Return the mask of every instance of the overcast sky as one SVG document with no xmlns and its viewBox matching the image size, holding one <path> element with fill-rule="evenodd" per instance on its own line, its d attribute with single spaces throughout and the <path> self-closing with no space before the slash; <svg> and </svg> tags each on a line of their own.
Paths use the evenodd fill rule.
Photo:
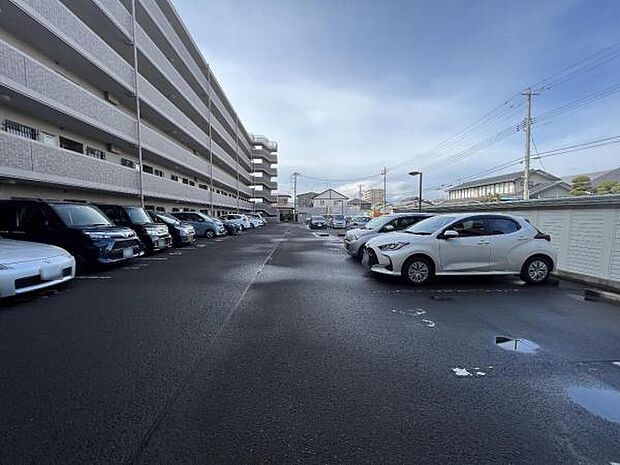
<svg viewBox="0 0 620 465">
<path fill-rule="evenodd" d="M 504 0 L 406 0 L 402 1 L 340 0 L 207 0 L 173 0 L 179 12 L 249 132 L 263 134 L 279 143 L 279 191 L 290 192 L 290 174 L 300 171 L 299 192 L 334 187 L 353 197 L 360 183 L 366 188 L 381 186 L 380 169 L 388 165 L 388 196 L 394 199 L 413 194 L 417 182 L 404 174 L 409 170 L 424 170 L 426 187 L 452 183 L 522 155 L 525 136 L 516 127 L 523 118 L 522 97 L 508 100 L 521 90 L 620 40 L 620 1 L 612 0 Z M 570 144 L 620 134 L 620 91 L 594 103 L 534 125 L 533 132 L 536 149 L 541 152 Z M 620 58 L 588 70 L 533 97 L 534 116 L 620 83 Z M 620 144 L 533 161 L 533 166 L 561 176 L 620 166 Z M 428 151 L 506 101 L 498 119 L 440 150 Z M 514 133 L 498 143 L 457 160 L 453 156 L 509 127 L 515 127 Z M 443 189 L 425 191 L 425 196 L 442 197 Z M 505 170 L 521 170 L 522 164 Z"/>
</svg>

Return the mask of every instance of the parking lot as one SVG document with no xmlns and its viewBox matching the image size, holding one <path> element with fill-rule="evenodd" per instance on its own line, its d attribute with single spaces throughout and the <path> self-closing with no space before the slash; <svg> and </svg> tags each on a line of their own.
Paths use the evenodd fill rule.
<svg viewBox="0 0 620 465">
<path fill-rule="evenodd" d="M 386 463 L 611 464 L 620 460 L 620 306 L 584 300 L 582 285 L 556 280 L 544 286 L 527 286 L 515 278 L 444 278 L 417 289 L 393 278 L 372 276 L 345 253 L 338 233 L 309 230 L 301 225 L 270 224 L 259 230 L 215 240 L 199 239 L 195 245 L 136 259 L 126 266 L 92 271 L 59 288 L 11 299 L 0 304 L 0 437 L 1 463 L 336 463 Z"/>
</svg>

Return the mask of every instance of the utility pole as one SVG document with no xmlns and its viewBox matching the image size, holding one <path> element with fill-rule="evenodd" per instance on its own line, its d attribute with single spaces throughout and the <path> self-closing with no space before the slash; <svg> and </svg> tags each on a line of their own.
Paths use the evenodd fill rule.
<svg viewBox="0 0 620 465">
<path fill-rule="evenodd" d="M 297 223 L 298 219 L 297 210 L 297 177 L 301 174 L 297 172 L 292 173 L 293 179 L 293 184 L 294 196 L 293 194 L 294 199 L 293 218 L 293 222 Z"/>
<path fill-rule="evenodd" d="M 383 176 L 383 213 L 386 213 L 387 205 L 387 198 L 386 194 L 387 182 L 387 167 L 384 167 L 380 174 Z"/>
<path fill-rule="evenodd" d="M 531 130 L 531 126 L 532 122 L 531 113 L 532 95 L 538 95 L 539 93 L 532 92 L 531 88 L 527 88 L 522 94 L 526 97 L 526 115 L 524 125 L 526 141 L 525 146 L 524 173 L 523 200 L 529 200 L 530 196 L 529 189 L 530 172 Z"/>
</svg>

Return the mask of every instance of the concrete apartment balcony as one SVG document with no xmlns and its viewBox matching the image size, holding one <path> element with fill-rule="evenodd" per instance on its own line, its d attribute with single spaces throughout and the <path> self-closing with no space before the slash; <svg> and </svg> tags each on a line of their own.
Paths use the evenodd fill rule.
<svg viewBox="0 0 620 465">
<path fill-rule="evenodd" d="M 0 60 L 3 65 L 3 72 L 0 76 L 0 92 L 6 95 L 12 105 L 29 114 L 37 114 L 61 125 L 72 126 L 93 137 L 114 142 L 136 144 L 136 121 L 133 116 L 119 109 L 48 67 L 34 60 L 24 53 L 4 41 L 0 41 Z"/>
<path fill-rule="evenodd" d="M 206 95 L 209 85 L 206 75 L 207 70 L 202 67 L 192 56 L 174 28 L 170 23 L 165 15 L 155 0 L 137 0 L 142 10 L 151 17 L 152 22 L 171 45 L 172 51 L 178 55 L 191 73 L 193 77 L 200 85 Z M 167 54 L 168 50 L 162 50 Z"/>
<path fill-rule="evenodd" d="M 261 145 L 269 152 L 274 152 L 278 150 L 278 147 L 276 142 L 270 140 L 264 136 L 254 134 L 250 134 L 251 141 L 255 145 Z"/>
<path fill-rule="evenodd" d="M 134 88 L 134 74 L 132 66 L 59 0 L 6 0 L 2 13 L 2 23 L 15 35 L 26 42 L 43 50 L 50 56 L 91 82 L 96 83 L 120 96 Z M 108 76 L 107 81 L 102 73 Z"/>
<path fill-rule="evenodd" d="M 36 182 L 44 185 L 75 188 L 110 193 L 122 193 L 135 196 L 139 196 L 139 170 L 125 167 L 119 164 L 93 158 L 85 155 L 0 131 L 0 177 L 18 182 Z M 155 199 L 166 199 L 207 205 L 211 203 L 211 195 L 209 191 L 145 173 L 143 177 L 145 196 Z M 213 192 L 213 201 L 216 206 L 249 209 L 251 203 Z"/>
</svg>

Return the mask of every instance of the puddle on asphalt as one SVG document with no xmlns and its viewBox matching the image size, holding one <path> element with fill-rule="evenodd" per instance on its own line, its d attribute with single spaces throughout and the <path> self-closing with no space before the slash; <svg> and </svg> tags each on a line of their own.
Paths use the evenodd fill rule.
<svg viewBox="0 0 620 465">
<path fill-rule="evenodd" d="M 506 350 L 511 351 L 526 353 L 533 353 L 537 352 L 540 347 L 536 344 L 531 341 L 525 339 L 511 338 L 503 336 L 496 336 L 495 341 L 496 345 Z"/>
<path fill-rule="evenodd" d="M 451 301 L 455 299 L 453 297 L 438 295 L 431 295 L 430 298 L 431 300 L 442 301 Z"/>
<path fill-rule="evenodd" d="M 606 420 L 620 424 L 620 392 L 609 389 L 596 388 L 580 386 L 574 386 L 567 389 L 571 400 L 590 412 Z"/>
</svg>

